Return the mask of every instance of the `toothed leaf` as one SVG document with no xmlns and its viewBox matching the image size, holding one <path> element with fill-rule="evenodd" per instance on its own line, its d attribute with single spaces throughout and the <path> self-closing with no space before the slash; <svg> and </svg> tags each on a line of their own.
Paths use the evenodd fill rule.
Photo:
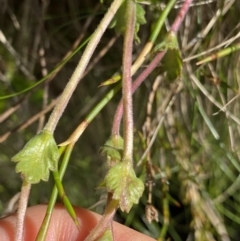
<svg viewBox="0 0 240 241">
<path fill-rule="evenodd" d="M 120 162 L 110 169 L 105 178 L 104 181 L 108 191 L 113 193 L 113 199 L 119 200 L 119 205 L 121 210 L 124 211 L 129 212 L 133 204 L 137 204 L 144 190 L 144 185 L 142 181 L 138 178 L 137 178 L 133 169 L 131 165 L 125 162 Z"/>
<path fill-rule="evenodd" d="M 111 136 L 104 145 L 101 149 L 101 153 L 107 156 L 107 158 L 111 161 L 119 162 L 120 161 L 122 157 L 123 145 L 124 142 L 122 137 L 120 136 Z"/>
<path fill-rule="evenodd" d="M 55 171 L 57 167 L 59 157 L 59 153 L 57 145 L 54 139 L 52 134 L 46 131 L 43 131 L 35 136 L 25 145 L 23 149 L 12 158 L 12 161 L 17 162 L 16 171 L 17 173 L 21 173 L 25 181 L 29 183 L 34 184 L 40 182 L 40 180 L 48 181 L 49 175 L 50 170 Z"/>
<path fill-rule="evenodd" d="M 136 21 L 134 33 L 134 37 L 135 41 L 139 44 L 141 41 L 137 34 L 140 28 L 140 25 L 146 24 L 145 14 L 145 10 L 144 9 L 140 4 L 136 4 Z"/>
<path fill-rule="evenodd" d="M 167 78 L 169 81 L 173 81 L 182 74 L 182 62 L 181 53 L 180 53 L 176 35 L 170 32 L 162 43 L 161 43 L 154 48 L 154 52 L 159 51 L 166 51 L 166 53 L 161 63 L 161 72 L 167 72 Z"/>
</svg>

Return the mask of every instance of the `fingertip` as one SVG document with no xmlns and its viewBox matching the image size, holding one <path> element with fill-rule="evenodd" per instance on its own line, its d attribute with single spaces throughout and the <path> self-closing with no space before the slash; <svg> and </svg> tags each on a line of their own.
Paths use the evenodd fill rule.
<svg viewBox="0 0 240 241">
<path fill-rule="evenodd" d="M 79 229 L 80 231 L 77 236 L 76 239 L 72 239 L 75 240 L 80 241 L 85 239 L 87 236 L 96 225 L 100 218 L 100 215 L 94 213 L 82 208 L 76 208 L 75 211 L 79 221 L 80 225 Z"/>
<path fill-rule="evenodd" d="M 14 240 L 14 224 L 11 220 L 10 218 L 5 218 L 0 220 L 0 236 L 3 241 L 5 241 Z"/>
<path fill-rule="evenodd" d="M 78 207 L 74 208 L 75 211 L 78 218 L 79 224 L 79 230 L 76 226 L 74 222 L 63 205 L 59 204 L 55 206 L 55 207 L 53 212 L 46 239 L 48 241 L 64 241 L 68 240 L 75 241 L 81 241 L 85 239 L 89 232 L 93 229 L 96 224 L 98 220 L 96 215 L 82 208 Z M 38 230 L 40 227 L 46 211 L 46 205 L 39 205 L 39 206 L 31 208 L 30 207 L 27 213 L 27 216 L 30 216 L 34 225 Z M 31 241 L 36 239 L 27 239 L 27 241 Z M 26 223 L 28 228 L 29 224 Z M 37 230 L 35 235 L 37 235 Z M 39 217 L 38 219 L 35 217 Z"/>
<path fill-rule="evenodd" d="M 48 231 L 46 239 L 48 241 L 64 241 L 68 240 L 75 241 L 82 241 L 94 227 L 98 220 L 96 215 L 82 208 L 76 207 L 75 211 L 79 221 L 80 226 L 78 230 L 75 224 L 64 207 L 61 205 L 56 205 L 53 212 Z M 33 207 L 28 208 L 26 213 L 25 220 L 24 241 L 32 241 L 36 239 L 38 232 L 44 218 L 46 211 L 47 205 L 38 205 Z M 16 214 L 12 215 L 0 220 L 0 233 L 1 241 L 14 241 L 15 226 L 16 218 Z"/>
<path fill-rule="evenodd" d="M 57 205 L 54 209 L 51 221 L 49 227 L 47 236 L 45 241 L 83 241 L 88 235 L 95 226 L 102 216 L 79 207 L 74 208 L 80 225 L 78 229 L 66 210 L 63 205 Z M 47 207 L 46 205 L 38 205 L 33 207 L 28 208 L 27 211 L 25 220 L 24 241 L 33 241 L 36 239 L 38 231 L 42 223 Z M 115 222 L 113 223 L 114 241 L 153 241 L 154 239 L 140 233 L 122 225 Z M 14 241 L 14 232 L 15 228 L 16 214 L 0 220 L 0 233 L 1 241 Z"/>
<path fill-rule="evenodd" d="M 123 225 L 118 223 L 114 222 L 113 226 L 114 238 L 115 241 L 149 241 L 153 241 L 156 240 L 146 235 L 134 230 Z"/>
</svg>

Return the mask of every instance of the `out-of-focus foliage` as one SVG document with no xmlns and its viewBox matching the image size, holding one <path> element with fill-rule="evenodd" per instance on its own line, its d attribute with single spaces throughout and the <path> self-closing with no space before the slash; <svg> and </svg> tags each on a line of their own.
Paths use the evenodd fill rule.
<svg viewBox="0 0 240 241">
<path fill-rule="evenodd" d="M 161 43 L 157 45 L 154 49 L 154 53 L 158 52 L 159 51 L 166 51 L 166 53 L 162 61 L 161 62 L 161 68 L 162 72 L 166 72 L 167 74 L 166 76 L 167 80 L 172 81 L 181 76 L 182 66 L 182 62 L 181 55 L 178 44 L 176 35 L 170 32 L 169 32 Z"/>
<path fill-rule="evenodd" d="M 118 212 L 118 219 L 127 225 L 161 240 L 169 238 L 176 241 L 193 240 L 239 240 L 240 208 L 240 154 L 239 150 L 240 122 L 239 88 L 240 84 L 240 52 L 236 51 L 197 67 L 196 63 L 213 53 L 217 53 L 230 46 L 238 45 L 239 39 L 239 28 L 240 2 L 236 0 L 201 1 L 195 0 L 177 35 L 182 61 L 180 75 L 176 80 L 166 81 L 170 62 L 167 69 L 156 69 L 134 95 L 134 117 L 135 125 L 134 166 L 138 174 L 145 183 L 145 191 L 139 205 L 134 205 L 129 214 Z M 32 85 L 53 69 L 72 48 L 75 41 L 79 38 L 81 43 L 91 35 L 108 7 L 108 1 L 79 1 L 75 0 L 63 1 L 0 1 L 0 29 L 6 41 L 0 37 L 0 96 L 12 94 Z M 59 96 L 73 71 L 82 53 L 81 49 L 51 81 L 46 82 L 29 93 L 0 101 L 0 211 L 2 212 L 11 198 L 20 190 L 21 182 L 20 175 L 15 173 L 15 164 L 10 159 L 41 129 L 49 116 L 52 102 Z M 111 134 L 113 116 L 120 97 L 120 92 L 103 110 L 87 128 L 74 148 L 63 182 L 67 195 L 73 204 L 88 207 L 94 205 L 94 210 L 100 211 L 103 207 L 104 192 L 95 189 L 103 178 L 107 171 L 106 158 L 102 157 L 99 151 Z M 121 70 L 122 38 L 116 38 L 116 33 L 109 28 L 101 41 L 91 62 L 94 66 L 81 81 L 60 121 L 55 134 L 56 143 L 63 142 L 112 86 L 97 88 L 100 84 Z M 145 12 L 146 24 L 141 25 L 138 33 L 141 43 L 135 46 L 133 55 L 134 59 L 146 43 L 156 20 L 167 1 L 151 1 L 151 5 L 142 5 Z M 31 191 L 30 205 L 48 201 L 53 183 L 51 177 L 49 182 L 37 184 Z M 160 33 L 159 42 L 164 38 L 183 1 L 178 1 L 166 21 L 165 29 Z M 148 223 L 145 214 L 145 207 L 151 198 L 151 206 L 157 210 L 159 222 Z M 153 142 L 148 155 L 142 160 L 142 155 L 153 138 Z M 150 60 L 148 55 L 145 63 L 133 79 L 144 69 Z M 100 61 L 95 60 L 100 55 Z"/>
<path fill-rule="evenodd" d="M 115 29 L 116 33 L 119 33 L 123 35 L 126 29 L 126 21 L 125 14 L 127 3 L 127 1 L 123 1 L 122 5 L 121 5 L 113 19 L 109 27 Z M 143 7 L 139 4 L 136 4 L 136 21 L 135 26 L 134 37 L 137 43 L 140 43 L 141 41 L 137 34 L 139 30 L 141 25 L 146 23 L 145 15 L 145 11 Z"/>
</svg>

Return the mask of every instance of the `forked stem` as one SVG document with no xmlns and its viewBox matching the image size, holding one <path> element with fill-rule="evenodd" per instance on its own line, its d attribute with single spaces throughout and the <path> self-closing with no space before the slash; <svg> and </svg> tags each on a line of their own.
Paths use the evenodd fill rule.
<svg viewBox="0 0 240 241">
<path fill-rule="evenodd" d="M 133 83 L 132 86 L 132 95 L 144 81 L 152 72 L 158 65 L 160 61 L 161 61 L 165 54 L 165 52 L 159 52 L 154 58 L 148 66 L 137 78 Z M 113 136 L 118 136 L 120 132 L 120 126 L 123 114 L 123 102 L 121 98 L 121 101 L 120 101 L 114 116 L 113 126 L 112 128 L 112 132 L 111 132 Z"/>
<path fill-rule="evenodd" d="M 158 52 L 154 58 L 148 66 L 137 78 L 133 83 L 132 88 L 132 95 L 136 90 L 142 83 L 152 72 L 157 66 L 164 56 L 166 52 L 164 51 L 162 52 Z M 186 15 L 191 4 L 193 0 L 185 0 L 185 1 L 178 13 L 177 17 L 176 18 L 171 27 L 170 31 L 175 34 L 177 33 L 180 27 L 183 20 Z M 112 135 L 114 136 L 118 136 L 120 132 L 120 126 L 122 118 L 123 112 L 123 100 L 121 100 L 119 104 L 115 113 L 112 130 Z M 157 36 L 158 31 L 157 30 L 151 35 L 150 39 L 154 42 Z M 166 12 L 166 16 L 168 12 L 171 8 L 175 1 L 171 1 L 170 3 L 169 1 L 169 7 Z M 160 23 L 159 29 L 162 25 Z M 159 22 L 162 22 L 162 18 L 160 19 L 161 21 Z"/>
</svg>

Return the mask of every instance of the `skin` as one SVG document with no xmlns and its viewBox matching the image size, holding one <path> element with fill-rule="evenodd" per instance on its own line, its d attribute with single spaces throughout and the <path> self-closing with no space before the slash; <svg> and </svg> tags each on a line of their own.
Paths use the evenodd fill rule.
<svg viewBox="0 0 240 241">
<path fill-rule="evenodd" d="M 57 205 L 53 213 L 52 219 L 50 224 L 49 231 L 47 236 L 46 241 L 83 241 L 96 224 L 100 220 L 101 216 L 95 213 L 89 211 L 85 209 L 77 207 L 75 211 L 78 217 L 80 225 L 80 230 L 79 232 L 69 215 L 62 205 Z M 45 214 L 46 209 L 46 205 L 39 205 L 32 207 L 28 208 L 27 211 L 25 221 L 25 236 L 24 241 L 34 241 L 36 237 L 37 233 Z M 113 227 L 114 237 L 114 241 L 153 241 L 154 239 L 140 233 L 122 225 L 114 222 Z M 14 241 L 14 226 L 15 228 L 16 215 L 11 215 L 0 220 L 0 233 L 1 241 Z"/>
</svg>

